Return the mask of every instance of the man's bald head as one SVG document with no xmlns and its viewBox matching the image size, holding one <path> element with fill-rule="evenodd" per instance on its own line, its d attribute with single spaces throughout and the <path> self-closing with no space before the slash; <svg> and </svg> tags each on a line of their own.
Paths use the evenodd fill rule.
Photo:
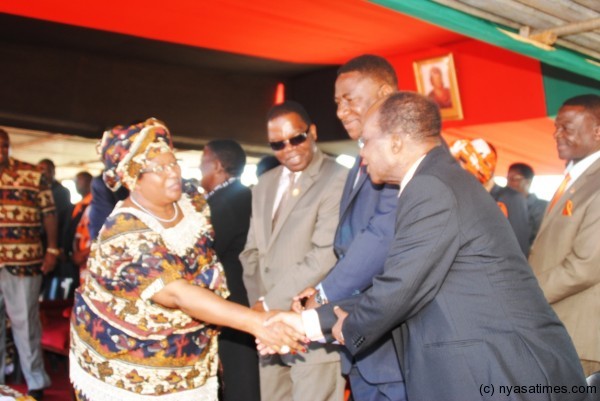
<svg viewBox="0 0 600 401">
<path fill-rule="evenodd" d="M 438 106 L 431 100 L 426 97 L 414 92 L 397 92 L 384 99 L 378 109 L 378 121 L 381 131 L 386 134 L 398 133 L 410 136 L 414 140 L 422 140 L 426 138 L 439 137 L 441 132 L 441 118 Z"/>
</svg>

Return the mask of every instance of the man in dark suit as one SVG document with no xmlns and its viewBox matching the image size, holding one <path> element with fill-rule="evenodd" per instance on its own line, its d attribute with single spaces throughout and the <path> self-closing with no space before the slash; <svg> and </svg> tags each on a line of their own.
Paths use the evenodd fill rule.
<svg viewBox="0 0 600 401">
<path fill-rule="evenodd" d="M 89 230 L 91 240 L 95 240 L 104 223 L 118 201 L 126 199 L 129 195 L 129 191 L 123 186 L 119 187 L 115 192 L 108 188 L 103 179 L 102 175 L 92 178 L 91 188 L 92 200 L 90 204 L 89 219 Z"/>
<path fill-rule="evenodd" d="M 441 145 L 439 109 L 431 100 L 412 92 L 400 92 L 389 97 L 367 115 L 361 140 L 364 146 L 361 152 L 373 181 L 400 184 L 396 233 L 382 274 L 374 279 L 373 286 L 358 297 L 305 312 L 299 317 L 288 312 L 279 318 L 305 328 L 310 337 L 317 338 L 319 328 L 326 334 L 332 333 L 354 356 L 366 351 L 384 334 L 392 332 L 404 376 L 408 400 L 455 400 L 494 399 L 492 392 L 510 400 L 583 400 L 586 395 L 568 393 L 573 386 L 585 386 L 585 379 L 572 343 L 564 327 L 546 301 L 509 225 L 496 204 L 472 175 L 464 171 Z M 566 386 L 564 393 L 536 390 L 534 386 Z"/>
<path fill-rule="evenodd" d="M 211 212 L 211 220 L 215 233 L 214 249 L 224 268 L 230 295 L 229 300 L 249 307 L 248 295 L 242 279 L 243 269 L 238 256 L 244 248 L 250 223 L 251 205 L 251 190 L 239 182 L 246 163 L 246 154 L 240 145 L 232 140 L 224 139 L 211 141 L 204 147 L 200 167 L 202 174 L 201 185 L 206 192 L 206 196 Z M 224 401 L 234 401 L 241 400 L 260 401 L 258 359 L 254 339 L 251 335 L 229 328 L 223 328 L 219 338 L 219 355 L 223 368 L 222 380 L 223 384 L 222 394 Z"/>
<path fill-rule="evenodd" d="M 507 175 L 507 186 L 521 193 L 526 199 L 529 218 L 530 231 L 529 243 L 530 247 L 533 243 L 539 230 L 548 202 L 548 201 L 539 198 L 533 193 L 529 192 L 534 176 L 533 168 L 529 165 L 524 163 L 514 163 L 509 166 L 509 169 Z"/>
<path fill-rule="evenodd" d="M 379 185 L 372 183 L 358 155 L 345 183 L 340 206 L 340 221 L 335 235 L 334 248 L 338 261 L 328 275 L 317 285 L 316 290 L 309 289 L 300 296 L 312 295 L 305 307 L 316 307 L 323 303 L 334 302 L 359 294 L 371 286 L 373 277 L 381 273 L 394 234 L 398 187 L 394 185 Z M 383 58 L 371 55 L 362 55 L 351 60 L 339 68 L 335 86 L 335 99 L 337 106 L 337 115 L 352 140 L 358 140 L 362 132 L 362 118 L 371 105 L 381 98 L 397 91 L 397 78 L 393 67 Z M 384 337 L 368 352 L 355 359 L 346 349 L 341 349 L 342 373 L 348 375 L 354 400 L 385 401 L 399 401 L 404 399 L 404 384 L 391 336 Z"/>
</svg>

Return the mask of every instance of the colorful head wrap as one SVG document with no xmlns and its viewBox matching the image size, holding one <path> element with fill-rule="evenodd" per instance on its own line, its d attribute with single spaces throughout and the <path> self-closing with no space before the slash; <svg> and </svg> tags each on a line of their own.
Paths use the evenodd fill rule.
<svg viewBox="0 0 600 401">
<path fill-rule="evenodd" d="M 115 191 L 122 185 L 133 191 L 141 169 L 145 167 L 147 160 L 163 152 L 172 152 L 172 139 L 166 126 L 160 121 L 154 118 L 150 118 L 145 121 L 128 126 L 116 126 L 104 132 L 100 146 L 102 158 L 105 168 L 102 178 L 111 190 Z"/>
<path fill-rule="evenodd" d="M 493 177 L 497 161 L 496 151 L 484 139 L 474 139 L 472 140 L 462 139 L 454 142 L 450 147 L 450 152 L 459 162 L 463 168 L 473 174 L 482 184 L 486 183 Z"/>
</svg>

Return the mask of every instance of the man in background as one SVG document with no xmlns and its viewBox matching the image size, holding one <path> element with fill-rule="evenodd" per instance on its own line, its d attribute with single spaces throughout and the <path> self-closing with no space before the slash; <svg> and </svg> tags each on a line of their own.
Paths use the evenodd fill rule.
<svg viewBox="0 0 600 401">
<path fill-rule="evenodd" d="M 242 280 L 243 269 L 238 257 L 244 248 L 249 229 L 251 209 L 251 191 L 239 181 L 246 163 L 246 154 L 240 145 L 231 139 L 213 140 L 204 146 L 200 167 L 202 175 L 201 184 L 211 211 L 211 222 L 215 232 L 214 248 L 220 261 L 223 265 L 230 294 L 229 300 L 249 307 L 248 295 Z M 222 328 L 219 338 L 219 356 L 223 367 L 222 378 L 222 401 L 235 401 L 239 400 L 260 401 L 258 358 L 253 337 L 249 334 L 228 328 Z"/>
<path fill-rule="evenodd" d="M 73 265 L 77 267 L 81 283 L 85 274 L 87 261 L 91 246 L 91 239 L 89 231 L 89 206 L 92 200 L 91 187 L 91 183 L 93 178 L 91 174 L 85 171 L 80 171 L 76 176 L 75 183 L 77 192 L 82 198 L 74 207 L 66 234 L 65 244 L 65 248 L 69 250 L 68 255 Z"/>
<path fill-rule="evenodd" d="M 529 192 L 534 176 L 533 168 L 529 165 L 524 163 L 515 163 L 510 165 L 507 176 L 507 186 L 522 194 L 526 199 L 529 217 L 530 231 L 531 229 L 529 242 L 531 246 L 537 235 L 545 211 L 548 204 L 548 202 L 539 198 L 533 193 Z"/>
<path fill-rule="evenodd" d="M 65 247 L 68 247 L 68 244 L 63 244 L 63 239 L 70 220 L 73 204 L 72 204 L 69 190 L 56 180 L 56 170 L 54 162 L 49 159 L 43 159 L 38 162 L 38 167 L 44 175 L 46 180 L 50 184 L 55 206 L 58 226 L 58 246 L 61 251 L 65 253 Z"/>
<path fill-rule="evenodd" d="M 114 208 L 117 202 L 126 199 L 129 195 L 129 191 L 123 186 L 119 186 L 114 192 L 109 188 L 104 181 L 102 174 L 92 179 L 91 188 L 92 198 L 89 209 L 89 231 L 91 240 L 96 239 L 102 226 Z M 99 141 L 96 147 L 96 151 L 100 157 L 101 142 Z"/>
<path fill-rule="evenodd" d="M 600 95 L 582 95 L 567 100 L 559 110 L 556 119 L 554 137 L 560 159 L 568 162 L 563 181 L 549 204 L 529 258 L 531 266 L 548 301 L 564 324 L 572 338 L 586 375 L 600 370 L 600 245 L 599 241 L 600 223 Z"/>
<path fill-rule="evenodd" d="M 50 385 L 50 380 L 44 368 L 43 354 L 41 346 L 41 334 L 42 330 L 39 314 L 39 297 L 43 275 L 52 271 L 56 264 L 60 251 L 57 244 L 57 222 L 50 184 L 38 168 L 33 165 L 9 157 L 10 140 L 7 132 L 0 128 L 0 211 L 0 384 L 4 384 L 6 340 L 6 314 L 10 318 L 13 338 L 18 352 L 20 364 L 29 389 L 28 394 L 37 400 L 42 400 L 44 389 Z M 42 225 L 46 234 L 47 248 L 44 249 L 40 233 Z"/>
<path fill-rule="evenodd" d="M 316 286 L 316 290 L 304 292 L 301 296 L 313 294 L 306 304 L 307 308 L 316 307 L 329 302 L 335 302 L 361 293 L 371 286 L 373 278 L 381 273 L 394 234 L 398 187 L 394 185 L 377 185 L 372 182 L 359 155 L 347 178 L 342 196 L 340 208 L 340 220 L 336 233 L 334 247 L 338 260 L 328 275 Z M 339 68 L 335 86 L 335 99 L 337 106 L 337 115 L 351 139 L 356 141 L 361 137 L 363 125 L 362 120 L 367 111 L 376 101 L 397 91 L 398 83 L 394 68 L 383 58 L 371 55 L 362 55 L 349 61 Z M 349 379 L 354 400 L 385 401 L 399 401 L 405 399 L 404 384 L 391 336 L 384 337 L 368 352 L 355 359 L 345 348 L 341 348 L 342 371 Z"/>
<path fill-rule="evenodd" d="M 347 170 L 322 153 L 316 146 L 317 130 L 303 106 L 296 102 L 288 101 L 271 108 L 267 116 L 268 141 L 281 165 L 262 175 L 252 194 L 252 217 L 246 246 L 240 257 L 244 270 L 244 279 L 250 302 L 256 310 L 283 309 L 288 311 L 294 296 L 307 287 L 316 285 L 327 273 L 336 261 L 333 251 L 334 233 L 338 223 L 339 203 Z M 274 356 L 261 358 L 260 373 L 261 395 L 263 401 L 342 401 L 345 381 L 342 377 L 337 346 L 312 343 L 307 354 Z"/>
</svg>

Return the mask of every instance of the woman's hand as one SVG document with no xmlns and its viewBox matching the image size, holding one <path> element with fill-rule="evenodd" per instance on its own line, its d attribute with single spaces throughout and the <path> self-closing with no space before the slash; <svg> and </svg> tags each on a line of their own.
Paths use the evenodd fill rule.
<svg viewBox="0 0 600 401">
<path fill-rule="evenodd" d="M 305 335 L 303 327 L 282 321 L 274 321 L 272 322 L 268 319 L 278 314 L 277 312 L 270 312 L 266 313 L 262 313 L 260 317 L 260 324 L 256 326 L 252 333 L 257 339 L 258 348 L 262 355 L 268 354 L 279 353 L 283 354 L 287 353 L 306 352 L 305 344 L 309 342 Z M 268 325 L 265 323 L 269 320 Z"/>
</svg>

